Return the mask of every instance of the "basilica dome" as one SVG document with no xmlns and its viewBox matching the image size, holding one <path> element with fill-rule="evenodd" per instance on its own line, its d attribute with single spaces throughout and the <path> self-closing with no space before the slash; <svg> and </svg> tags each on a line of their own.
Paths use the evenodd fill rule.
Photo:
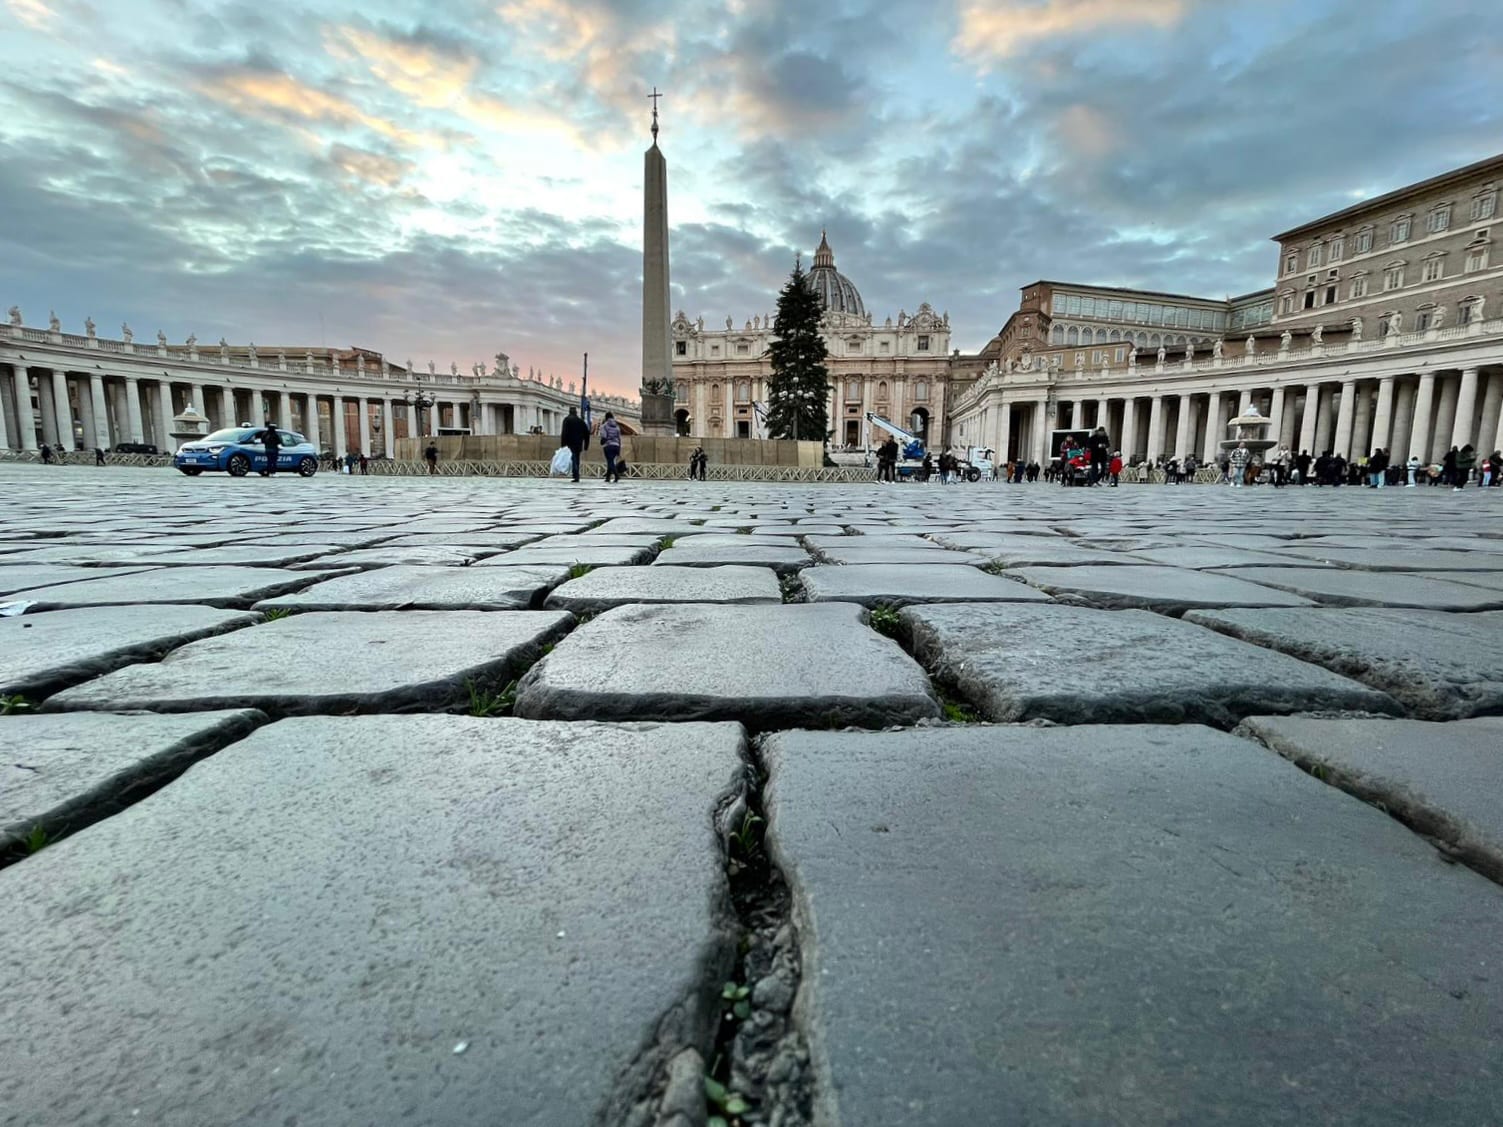
<svg viewBox="0 0 1503 1127">
<path fill-rule="evenodd" d="M 809 288 L 820 298 L 825 310 L 864 317 L 866 312 L 860 293 L 851 281 L 836 270 L 832 251 L 823 232 L 821 242 L 814 256 L 813 265 L 807 276 Z"/>
</svg>

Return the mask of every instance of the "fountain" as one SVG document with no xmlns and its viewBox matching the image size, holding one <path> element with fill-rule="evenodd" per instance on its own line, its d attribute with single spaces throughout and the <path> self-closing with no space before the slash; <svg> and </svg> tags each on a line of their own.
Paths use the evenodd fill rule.
<svg viewBox="0 0 1503 1127">
<path fill-rule="evenodd" d="M 208 434 L 211 421 L 199 412 L 191 404 L 182 412 L 172 418 L 176 428 L 168 433 L 180 444 L 202 438 Z"/>
<path fill-rule="evenodd" d="M 1249 462 L 1262 464 L 1264 460 L 1262 455 L 1277 445 L 1277 439 L 1265 436 L 1272 425 L 1272 420 L 1261 415 L 1255 406 L 1250 406 L 1246 413 L 1230 420 L 1227 425 L 1230 437 L 1220 442 L 1219 447 L 1224 457 L 1229 457 L 1232 451 L 1240 446 L 1248 450 Z"/>
</svg>

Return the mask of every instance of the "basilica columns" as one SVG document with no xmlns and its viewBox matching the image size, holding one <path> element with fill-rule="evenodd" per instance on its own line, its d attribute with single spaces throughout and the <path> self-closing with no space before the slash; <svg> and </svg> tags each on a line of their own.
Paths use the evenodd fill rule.
<svg viewBox="0 0 1503 1127">
<path fill-rule="evenodd" d="M 1341 384 L 1337 426 L 1334 442 L 1331 448 L 1335 454 L 1351 460 L 1353 453 L 1351 449 L 1353 434 L 1355 399 L 1355 381 L 1348 379 Z"/>
<path fill-rule="evenodd" d="M 1471 443 L 1477 394 L 1478 370 L 1475 366 L 1462 370 L 1451 438 L 1451 446 L 1459 448 Z"/>
<path fill-rule="evenodd" d="M 1439 389 L 1438 406 L 1431 436 L 1432 457 L 1438 462 L 1451 447 L 1450 438 L 1453 432 L 1452 422 L 1455 417 L 1458 407 L 1459 380 L 1455 377 L 1439 376 L 1437 380 Z"/>
<path fill-rule="evenodd" d="M 157 410 L 156 421 L 157 432 L 156 443 L 164 453 L 175 453 L 177 444 L 171 433 L 174 427 L 173 420 L 175 412 L 172 385 L 169 381 L 163 380 L 157 384 L 156 405 Z"/>
<path fill-rule="evenodd" d="M 1282 385 L 1272 389 L 1269 416 L 1271 424 L 1268 434 L 1275 440 L 1280 440 L 1286 408 L 1286 390 Z M 1281 440 L 1279 445 L 1284 445 Z"/>
<path fill-rule="evenodd" d="M 359 417 L 359 430 L 360 452 L 368 457 L 372 452 L 371 435 L 370 401 L 361 397 L 358 401 Z"/>
<path fill-rule="evenodd" d="M 1182 394 L 1177 397 L 1177 422 L 1173 458 L 1182 460 L 1191 453 L 1191 423 L 1193 416 L 1193 401 L 1190 395 Z"/>
<path fill-rule="evenodd" d="M 333 433 L 333 448 L 336 456 L 342 458 L 350 449 L 347 439 L 347 426 L 344 400 L 342 396 L 336 392 L 332 400 L 331 422 Z"/>
<path fill-rule="evenodd" d="M 995 447 L 994 464 L 999 466 L 1005 464 L 1010 458 L 1011 403 L 1003 399 L 998 408 L 998 437 Z"/>
<path fill-rule="evenodd" d="M 1428 464 L 1430 457 L 1431 419 L 1435 377 L 1434 372 L 1427 372 L 1420 376 L 1409 446 L 1410 457 L 1417 457 Z"/>
<path fill-rule="evenodd" d="M 1316 442 L 1320 397 L 1318 384 L 1307 384 L 1305 390 L 1304 404 L 1302 416 L 1299 445 L 1301 451 L 1317 457 L 1320 453 L 1316 448 Z"/>
<path fill-rule="evenodd" d="M 394 411 L 392 401 L 384 396 L 381 401 L 383 454 L 389 458 L 394 457 L 395 451 Z"/>
<path fill-rule="evenodd" d="M 127 377 L 124 382 L 124 388 L 128 442 L 145 443 L 139 383 L 135 377 Z"/>
<path fill-rule="evenodd" d="M 1124 461 L 1130 461 L 1135 454 L 1136 430 L 1136 401 L 1130 394 L 1123 402 L 1122 432 L 1120 436 L 1120 450 Z"/>
<path fill-rule="evenodd" d="M 280 429 L 288 431 L 293 431 L 293 425 L 291 395 L 285 390 L 278 393 L 278 419 L 277 424 Z"/>
<path fill-rule="evenodd" d="M 1032 425 L 1034 433 L 1032 434 L 1033 460 L 1045 465 L 1050 454 L 1047 450 L 1048 440 L 1048 398 L 1039 398 L 1034 404 Z"/>
</svg>

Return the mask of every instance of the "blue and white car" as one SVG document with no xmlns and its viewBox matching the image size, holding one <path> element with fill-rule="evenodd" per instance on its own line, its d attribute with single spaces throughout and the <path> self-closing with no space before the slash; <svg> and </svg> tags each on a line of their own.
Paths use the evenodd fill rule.
<svg viewBox="0 0 1503 1127">
<path fill-rule="evenodd" d="M 264 428 L 242 426 L 218 430 L 203 438 L 184 443 L 174 456 L 174 466 L 186 475 L 195 476 L 205 471 L 223 471 L 238 477 L 253 472 L 263 473 L 267 468 L 267 454 L 261 438 Z M 318 470 L 318 451 L 303 435 L 277 428 L 281 441 L 276 468 L 278 472 L 294 471 L 305 477 L 312 477 Z"/>
</svg>

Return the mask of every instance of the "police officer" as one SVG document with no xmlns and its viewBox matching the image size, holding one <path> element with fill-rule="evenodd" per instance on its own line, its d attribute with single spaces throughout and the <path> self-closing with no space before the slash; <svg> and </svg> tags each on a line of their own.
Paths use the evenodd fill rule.
<svg viewBox="0 0 1503 1127">
<path fill-rule="evenodd" d="M 272 424 L 268 423 L 264 430 L 259 436 L 265 449 L 266 457 L 266 466 L 261 472 L 261 476 L 270 476 L 275 474 L 279 459 L 281 440 L 280 435 Z"/>
</svg>

